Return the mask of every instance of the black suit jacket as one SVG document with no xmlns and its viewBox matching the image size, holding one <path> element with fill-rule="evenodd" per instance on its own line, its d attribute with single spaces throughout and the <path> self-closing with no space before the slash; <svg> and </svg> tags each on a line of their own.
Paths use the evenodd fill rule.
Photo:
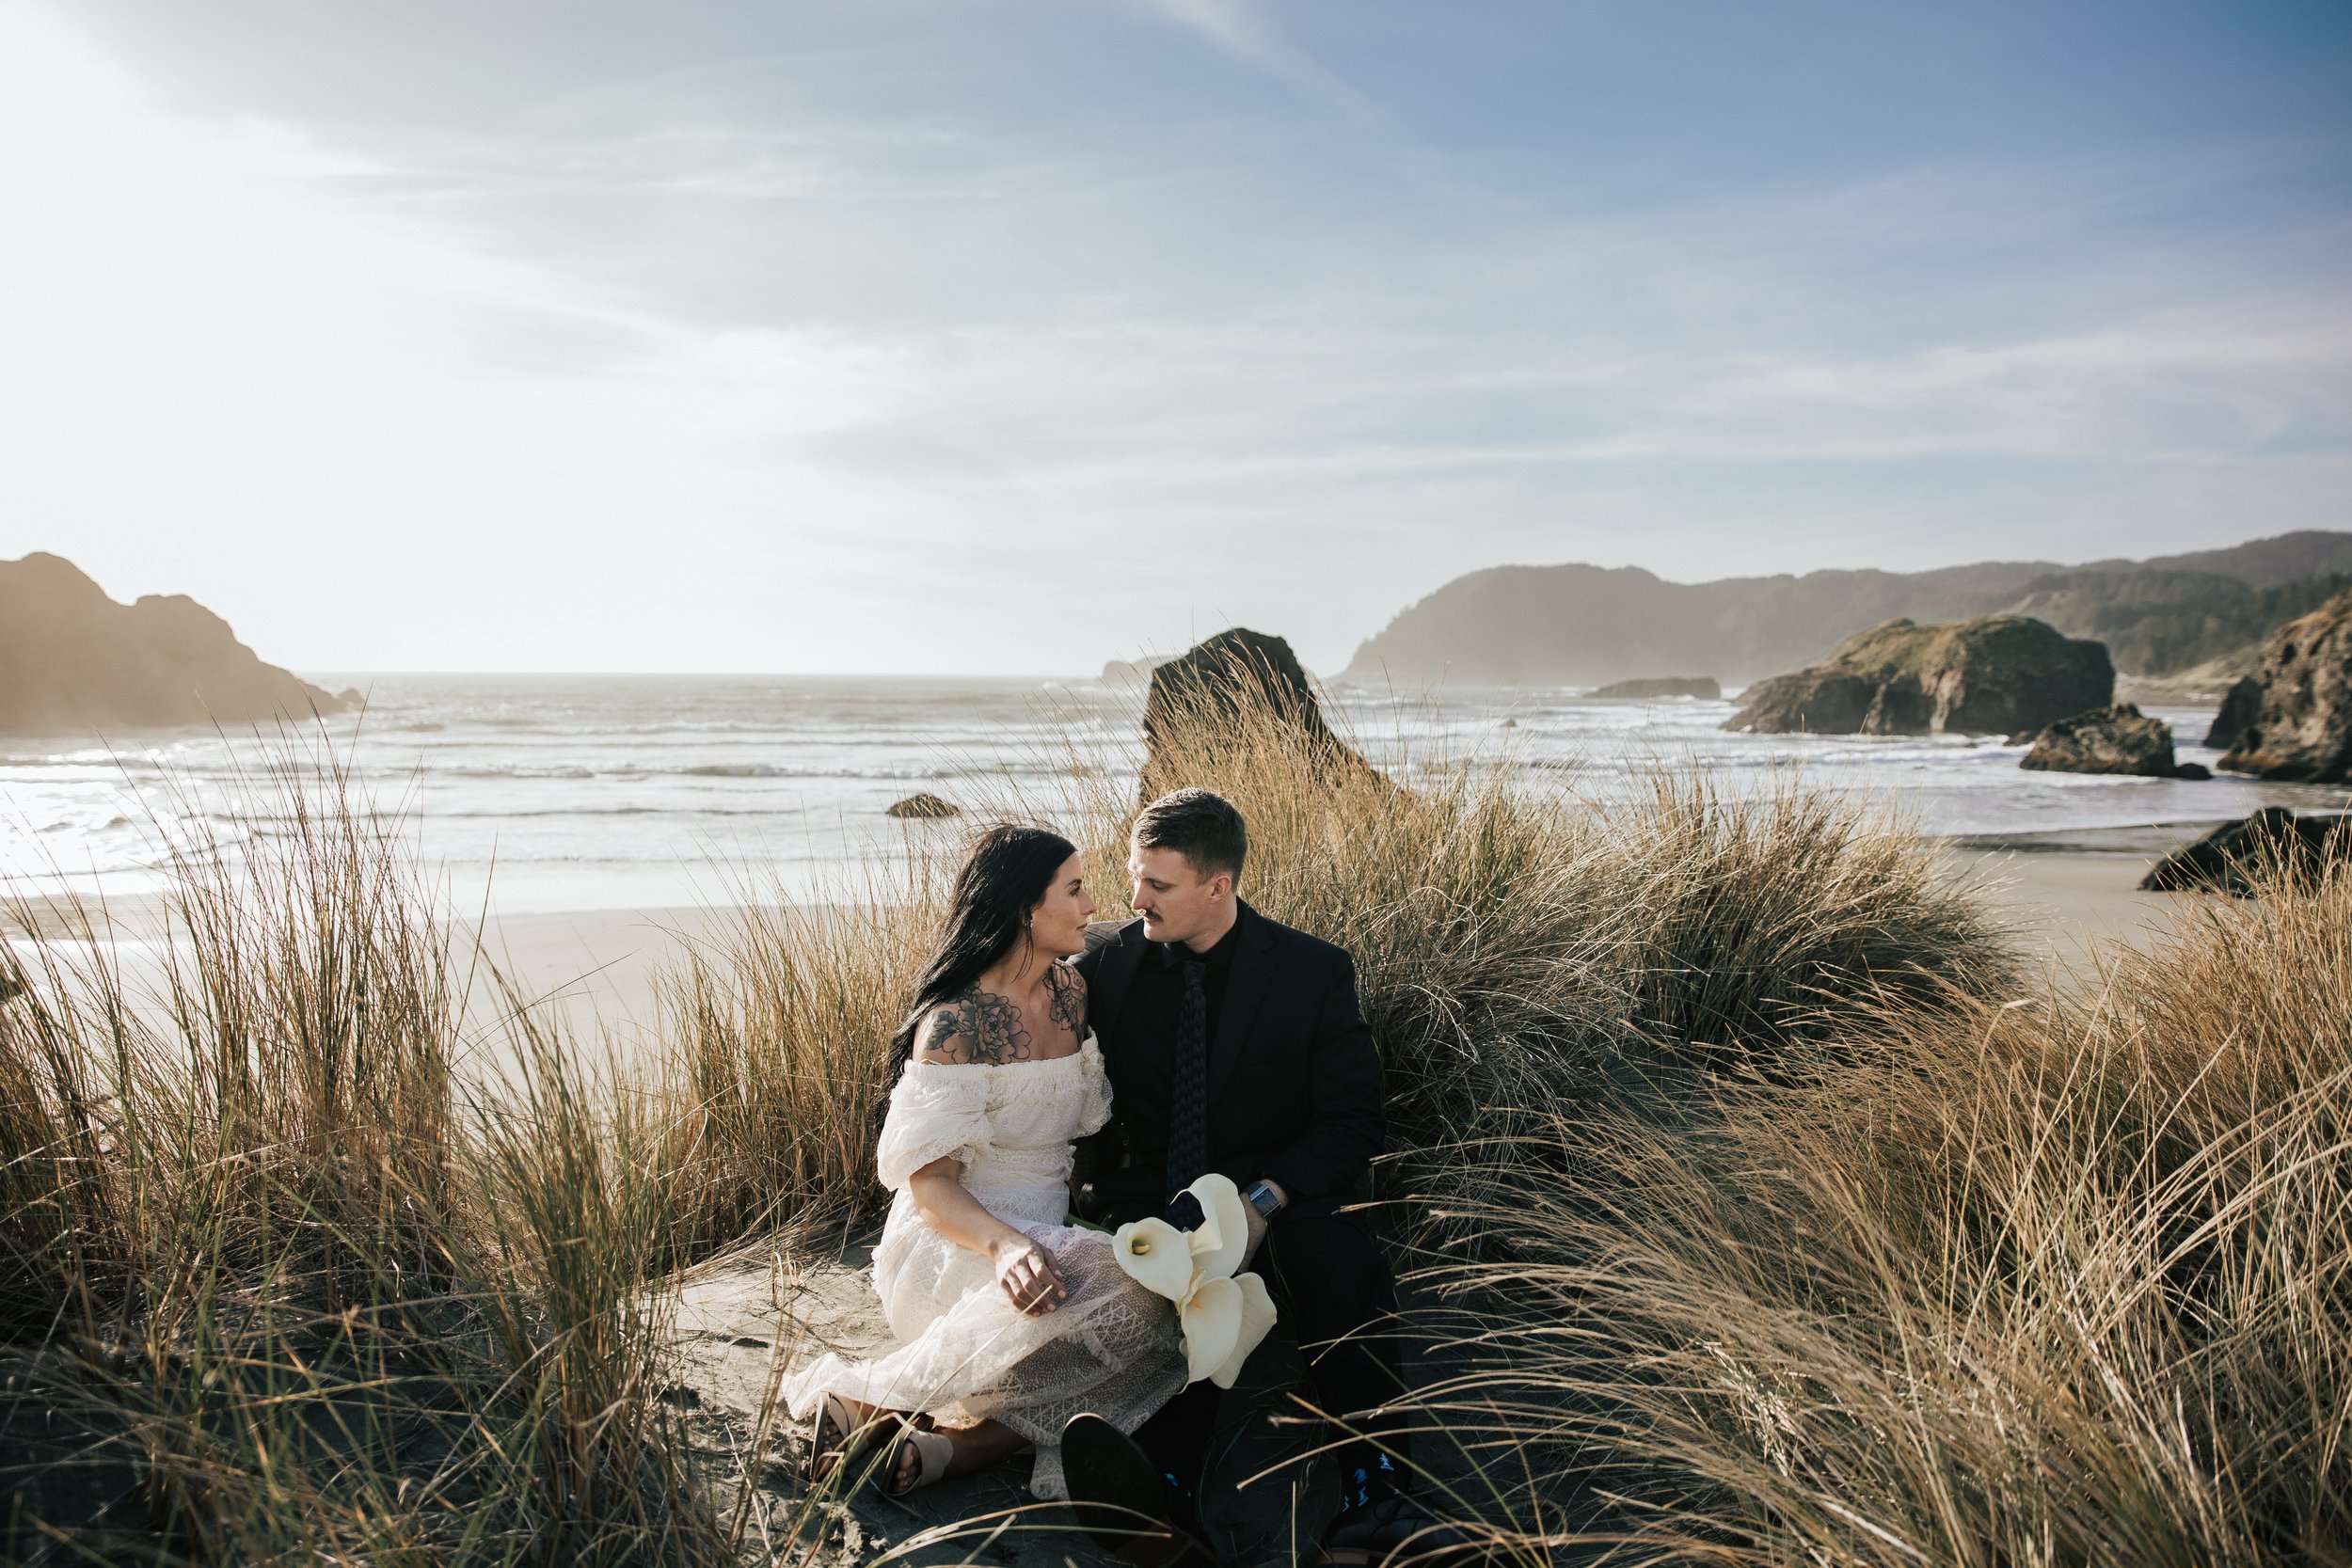
<svg viewBox="0 0 2352 1568">
<path fill-rule="evenodd" d="M 1328 1213 L 1368 1194 L 1367 1168 L 1385 1145 L 1379 1060 L 1359 1009 L 1353 960 L 1343 949 L 1271 920 L 1243 904 L 1241 930 L 1208 1059 L 1209 1164 L 1245 1188 L 1262 1177 L 1277 1181 L 1291 1197 L 1283 1215 Z M 1089 1015 L 1114 1093 L 1111 1121 L 1082 1147 L 1080 1167 L 1090 1182 L 1089 1213 L 1114 1223 L 1161 1212 L 1166 1173 L 1133 1158 L 1136 1130 L 1122 1118 L 1120 1015 L 1135 972 L 1152 948 L 1138 920 L 1093 925 L 1077 966 L 1089 982 Z M 1166 1127 L 1145 1129 L 1148 1147 L 1165 1148 Z"/>
</svg>

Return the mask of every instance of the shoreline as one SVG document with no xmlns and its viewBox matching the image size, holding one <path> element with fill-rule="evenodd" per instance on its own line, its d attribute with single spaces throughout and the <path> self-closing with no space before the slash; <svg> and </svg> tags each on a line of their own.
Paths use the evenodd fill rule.
<svg viewBox="0 0 2352 1568">
<path fill-rule="evenodd" d="M 2137 881 L 2159 858 L 2228 818 L 2206 818 L 2134 826 L 1947 836 L 1931 841 L 1948 876 L 1974 888 L 1986 901 L 2029 962 L 2079 977 L 2096 974 L 2096 947 L 2112 942 L 2144 950 L 2203 895 L 2139 892 Z M 695 944 L 723 933 L 743 906 L 739 901 L 523 911 L 456 922 L 454 958 L 458 978 L 466 976 L 473 942 L 527 1002 L 583 1042 L 602 1037 L 629 1054 L 657 1043 L 660 1014 L 656 976 L 684 958 Z M 100 940 L 136 967 L 162 976 L 160 895 L 105 900 Z M 468 1010 L 477 1022 L 487 1022 L 504 1009 L 504 996 L 477 976 Z M 8 937 L 19 941 L 26 933 L 11 913 L 3 921 Z M 60 918 L 41 922 L 59 935 L 68 921 Z"/>
</svg>

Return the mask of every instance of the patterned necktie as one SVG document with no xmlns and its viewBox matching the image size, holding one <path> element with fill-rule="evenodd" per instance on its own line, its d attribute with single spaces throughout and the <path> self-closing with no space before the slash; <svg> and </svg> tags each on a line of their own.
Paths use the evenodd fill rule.
<svg viewBox="0 0 2352 1568">
<path fill-rule="evenodd" d="M 1171 1085 L 1166 1196 L 1171 1200 L 1207 1169 L 1206 1046 L 1205 963 L 1189 958 L 1183 962 L 1184 989 L 1178 1015 Z"/>
</svg>

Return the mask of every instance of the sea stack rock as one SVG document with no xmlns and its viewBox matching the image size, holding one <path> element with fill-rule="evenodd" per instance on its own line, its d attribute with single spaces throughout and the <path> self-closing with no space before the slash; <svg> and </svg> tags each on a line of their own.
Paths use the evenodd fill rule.
<svg viewBox="0 0 2352 1568">
<path fill-rule="evenodd" d="M 1243 628 L 1229 628 L 1152 669 L 1143 724 L 1146 752 L 1141 788 L 1146 800 L 1196 781 L 1183 776 L 1184 768 L 1167 753 L 1173 738 L 1202 722 L 1239 721 L 1245 714 L 1271 720 L 1313 756 L 1334 781 L 1364 777 L 1386 781 L 1330 729 L 1311 679 L 1285 639 Z"/>
<path fill-rule="evenodd" d="M 2273 868 L 2299 880 L 2312 878 L 2329 861 L 2352 860 L 2352 818 L 2342 815 L 2297 816 L 2285 807 L 2265 807 L 2249 817 L 2221 825 L 2202 838 L 2169 854 L 2141 879 L 2141 891 L 2211 891 L 2244 896 L 2254 891 L 2247 872 Z"/>
<path fill-rule="evenodd" d="M 1915 735 L 1945 733 L 2006 735 L 2035 732 L 2066 716 L 2111 705 L 2115 673 L 2105 645 L 2097 641 L 2070 639 L 2038 619 L 2006 614 L 1923 627 L 1907 619 L 1893 620 L 1845 640 L 1820 666 L 1758 682 L 1741 695 L 1742 708 L 1722 727 L 1761 733 Z"/>
<path fill-rule="evenodd" d="M 2163 721 L 2146 716 L 2134 705 L 2118 705 L 2071 716 L 2042 728 L 2021 765 L 2026 769 L 2161 777 L 2178 777 L 2171 731 Z"/>
<path fill-rule="evenodd" d="M 938 796 L 926 792 L 920 792 L 893 803 L 885 809 L 885 815 L 899 819 L 930 820 L 950 818 L 961 816 L 961 808 Z"/>
<path fill-rule="evenodd" d="M 0 732 L 66 735 L 119 727 L 264 723 L 279 718 L 304 720 L 351 705 L 357 693 L 337 697 L 258 658 L 221 618 L 183 595 L 150 595 L 127 606 L 115 601 L 72 563 L 54 554 L 37 553 L 0 564 Z"/>
<path fill-rule="evenodd" d="M 2232 749 L 2259 714 L 2262 698 L 2262 685 L 2259 677 L 2249 675 L 2237 680 L 2226 692 L 2203 743 L 2206 747 L 2223 751 Z"/>
<path fill-rule="evenodd" d="M 2260 705 L 2220 763 L 2222 768 L 2270 779 L 2327 783 L 2352 780 L 2352 590 L 2346 590 L 2312 612 L 2280 627 L 2266 643 L 2259 669 Z"/>
<path fill-rule="evenodd" d="M 1587 694 L 1590 698 L 1648 700 L 1684 697 L 1717 701 L 1722 695 L 1719 682 L 1712 677 L 1646 677 L 1615 682 L 1598 688 Z"/>
</svg>

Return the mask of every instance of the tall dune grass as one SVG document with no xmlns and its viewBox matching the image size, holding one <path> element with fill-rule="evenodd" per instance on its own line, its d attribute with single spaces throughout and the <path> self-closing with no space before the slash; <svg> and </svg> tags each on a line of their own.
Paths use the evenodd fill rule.
<svg viewBox="0 0 2352 1568">
<path fill-rule="evenodd" d="M 1544 1138 L 1610 1182 L 1518 1181 L 1485 1205 L 1516 1259 L 1444 1270 L 1431 1279 L 1476 1293 L 1496 1364 L 1424 1397 L 1431 1419 L 1525 1457 L 1564 1484 L 1518 1498 L 1524 1550 L 1564 1546 L 1565 1494 L 1589 1484 L 1621 1498 L 1613 1525 L 1645 1560 L 1763 1564 L 2323 1564 L 2352 1558 L 2352 877 L 2340 865 L 2314 883 L 2272 877 L 2254 901 L 2192 908 L 2151 953 L 2108 952 L 2103 984 L 2086 994 L 1971 997 L 1938 1015 L 1851 1019 L 1832 1059 L 1797 1080 L 1723 1086 L 1699 1118 L 1672 1127 L 1556 1120 Z"/>
<path fill-rule="evenodd" d="M 651 1393 L 661 1326 L 643 1302 L 646 1272 L 669 1242 L 671 1187 L 645 1129 L 596 1104 L 570 1053 L 518 1013 L 512 1041 L 528 1066 L 523 1093 L 472 1101 L 458 1085 L 464 974 L 393 815 L 376 812 L 331 752 L 278 742 L 230 832 L 163 839 L 169 881 L 162 980 L 151 993 L 123 975 L 102 916 L 19 906 L 0 1031 L 0 1324 L 15 1360 L 13 1420 L 30 1405 L 73 1412 L 91 1447 L 59 1464 L 110 1463 L 138 1478 L 103 1521 L 8 1521 L 0 1554 L 253 1562 L 613 1562 L 714 1560 L 708 1511 L 680 1504 L 680 1462 Z"/>
<path fill-rule="evenodd" d="M 885 1052 L 936 935 L 935 865 L 916 855 L 894 880 L 864 879 L 836 890 L 851 895 L 813 907 L 752 896 L 657 981 L 668 1022 L 654 1082 L 644 1091 L 669 1140 L 662 1158 L 677 1173 L 673 1250 L 678 1261 L 784 1227 L 809 1233 L 852 1227 L 871 1212 L 879 1191 L 873 1161 L 881 1108 L 889 1087 Z"/>
</svg>

